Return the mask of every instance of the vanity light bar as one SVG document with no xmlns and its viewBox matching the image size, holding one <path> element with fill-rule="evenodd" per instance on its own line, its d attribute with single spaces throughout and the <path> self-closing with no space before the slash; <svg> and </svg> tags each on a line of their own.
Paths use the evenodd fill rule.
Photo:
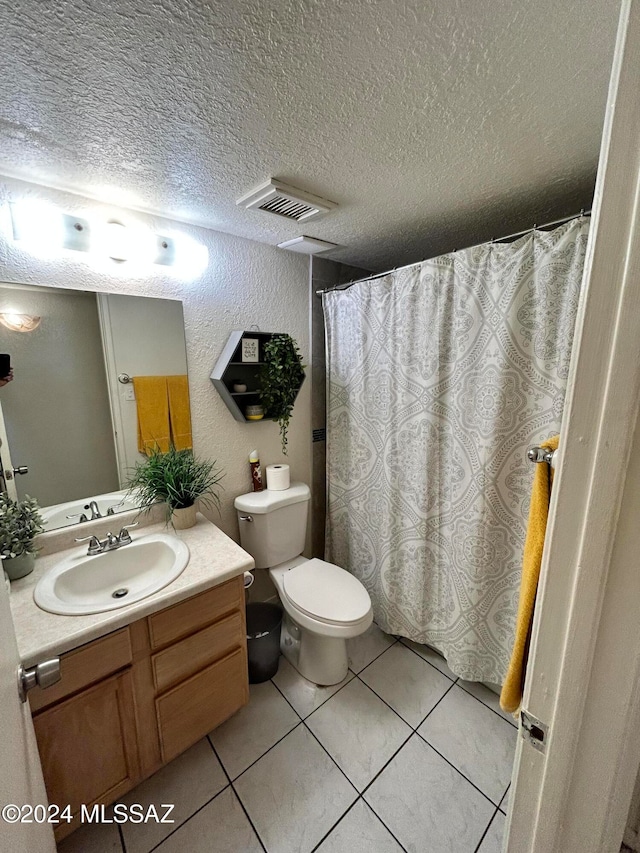
<svg viewBox="0 0 640 853">
<path fill-rule="evenodd" d="M 36 250 L 44 246 L 93 253 L 112 258 L 116 263 L 131 260 L 144 261 L 150 264 L 172 266 L 176 259 L 176 248 L 174 240 L 166 236 L 154 234 L 146 228 L 126 226 L 122 223 L 114 220 L 105 222 L 95 221 L 59 212 L 53 205 L 31 201 L 23 203 L 11 203 L 10 206 L 14 240 L 29 244 Z"/>
</svg>

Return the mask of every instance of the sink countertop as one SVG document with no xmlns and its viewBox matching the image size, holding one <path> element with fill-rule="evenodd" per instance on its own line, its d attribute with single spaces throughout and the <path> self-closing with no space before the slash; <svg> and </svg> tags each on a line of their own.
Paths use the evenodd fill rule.
<svg viewBox="0 0 640 853">
<path fill-rule="evenodd" d="M 224 582 L 254 568 L 253 558 L 236 543 L 202 515 L 198 513 L 196 526 L 186 530 L 174 531 L 163 523 L 152 523 L 131 532 L 133 541 L 151 533 L 169 533 L 184 541 L 190 552 L 189 562 L 179 577 L 168 585 L 140 601 L 103 613 L 70 616 L 53 614 L 40 609 L 34 602 L 33 591 L 42 575 L 74 551 L 86 551 L 86 545 L 38 556 L 33 573 L 12 583 L 9 599 L 21 661 L 25 667 L 33 666 L 47 657 L 61 654 Z"/>
</svg>

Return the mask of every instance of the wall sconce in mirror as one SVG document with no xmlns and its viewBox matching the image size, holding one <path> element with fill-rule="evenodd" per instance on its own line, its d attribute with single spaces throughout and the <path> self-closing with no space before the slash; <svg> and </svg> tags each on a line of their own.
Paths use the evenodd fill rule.
<svg viewBox="0 0 640 853">
<path fill-rule="evenodd" d="M 106 221 L 96 217 L 91 220 L 63 213 L 53 205 L 39 200 L 27 200 L 10 204 L 14 240 L 21 242 L 34 253 L 50 255 L 62 249 L 87 252 L 99 257 L 108 258 L 121 263 L 128 261 L 143 264 L 172 266 L 176 264 L 177 254 L 175 241 L 167 236 L 155 234 L 146 227 L 136 224 L 126 224 L 112 220 Z"/>
<path fill-rule="evenodd" d="M 41 317 L 17 313 L 0 313 L 0 324 L 12 331 L 25 333 L 33 331 L 38 328 L 41 322 Z"/>
</svg>

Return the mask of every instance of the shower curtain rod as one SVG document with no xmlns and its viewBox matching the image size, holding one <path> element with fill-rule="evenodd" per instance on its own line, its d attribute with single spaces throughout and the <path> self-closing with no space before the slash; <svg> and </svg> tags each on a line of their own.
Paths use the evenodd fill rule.
<svg viewBox="0 0 640 853">
<path fill-rule="evenodd" d="M 535 224 L 533 227 L 499 238 L 493 238 L 489 241 L 484 242 L 497 243 L 513 240 L 532 231 L 545 229 L 554 226 L 563 224 L 572 220 L 591 215 L 591 209 L 586 211 L 582 209 L 579 214 L 575 214 L 560 219 L 545 223 L 539 226 Z M 345 290 L 358 283 L 362 283 L 375 280 L 386 276 L 393 272 L 404 270 L 423 263 L 425 261 L 418 261 L 380 273 L 369 276 L 330 288 L 322 289 L 315 291 L 316 296 L 331 292 Z M 475 246 L 484 245 L 480 243 L 466 248 L 475 248 Z"/>
</svg>

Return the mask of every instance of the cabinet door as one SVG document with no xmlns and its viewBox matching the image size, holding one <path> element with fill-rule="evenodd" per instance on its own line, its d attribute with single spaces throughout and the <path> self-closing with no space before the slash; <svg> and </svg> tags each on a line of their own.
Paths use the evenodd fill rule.
<svg viewBox="0 0 640 853">
<path fill-rule="evenodd" d="M 34 724 L 49 801 L 63 807 L 69 804 L 74 815 L 80 811 L 80 805 L 100 802 L 109 803 L 137 784 L 139 776 L 131 673 L 127 670 L 100 683 L 34 716 Z"/>
</svg>

